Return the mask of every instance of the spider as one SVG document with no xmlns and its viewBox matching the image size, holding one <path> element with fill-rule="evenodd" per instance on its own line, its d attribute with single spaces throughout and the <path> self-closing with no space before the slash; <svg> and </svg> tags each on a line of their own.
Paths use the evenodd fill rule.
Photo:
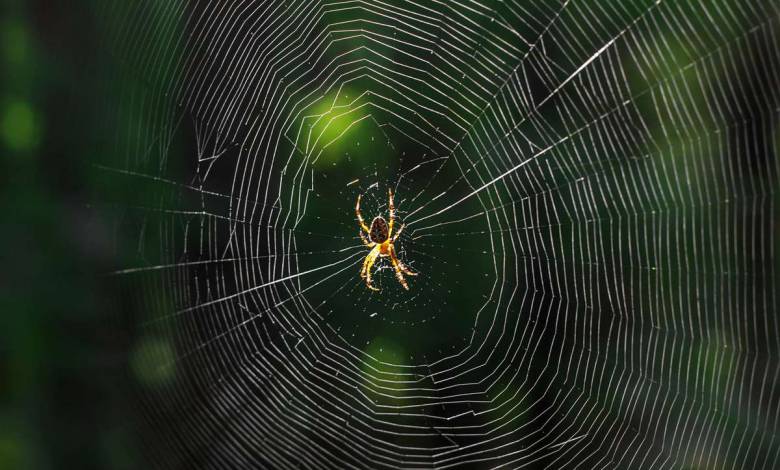
<svg viewBox="0 0 780 470">
<path fill-rule="evenodd" d="M 361 230 L 359 234 L 364 244 L 371 250 L 364 260 L 360 274 L 365 281 L 368 288 L 375 291 L 380 290 L 371 284 L 371 270 L 378 257 L 390 257 L 397 279 L 407 291 L 409 288 L 403 274 L 414 276 L 418 274 L 408 269 L 402 262 L 398 260 L 394 246 L 395 242 L 403 231 L 404 225 L 394 234 L 393 229 L 395 218 L 395 210 L 392 189 L 389 189 L 389 223 L 381 216 L 376 216 L 371 223 L 370 227 L 366 225 L 360 211 L 361 195 L 358 195 L 355 211 Z"/>
</svg>

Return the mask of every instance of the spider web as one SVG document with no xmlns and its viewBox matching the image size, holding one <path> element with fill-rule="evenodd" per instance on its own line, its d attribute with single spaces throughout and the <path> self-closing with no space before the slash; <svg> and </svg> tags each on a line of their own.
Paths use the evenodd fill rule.
<svg viewBox="0 0 780 470">
<path fill-rule="evenodd" d="M 145 445 L 158 467 L 389 468 L 777 468 L 779 416 L 776 248 L 777 117 L 779 97 L 778 8 L 770 2 L 570 1 L 245 1 L 231 2 L 141 2 L 104 8 L 108 47 L 120 60 L 121 89 L 113 95 L 118 119 L 112 152 L 123 159 L 97 158 L 108 184 L 129 190 L 100 200 L 116 218 L 116 233 L 134 246 L 112 274 L 138 312 L 126 320 L 135 341 L 154 345 L 135 358 L 163 382 L 141 389 Z M 403 234 L 396 244 L 400 259 L 418 273 L 403 290 L 385 258 L 380 260 L 374 276 L 379 292 L 370 292 L 357 274 L 367 253 L 358 236 L 353 204 L 361 193 L 364 218 L 387 214 L 387 189 L 393 189 Z"/>
</svg>

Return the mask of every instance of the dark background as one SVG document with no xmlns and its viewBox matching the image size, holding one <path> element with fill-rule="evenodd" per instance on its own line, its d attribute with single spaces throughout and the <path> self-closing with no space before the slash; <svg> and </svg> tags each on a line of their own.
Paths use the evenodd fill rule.
<svg viewBox="0 0 780 470">
<path fill-rule="evenodd" d="M 108 273 L 119 267 L 137 265 L 133 255 L 139 241 L 117 230 L 113 213 L 107 217 L 105 205 L 142 199 L 137 181 L 107 176 L 94 162 L 125 164 L 120 155 L 105 154 L 117 129 L 134 119 L 106 103 L 130 81 L 144 83 L 127 64 L 109 51 L 119 19 L 103 13 L 111 8 L 99 3 L 5 0 L 0 18 L 0 68 L 3 72 L 0 100 L 0 197 L 2 225 L 0 244 L 3 270 L 0 276 L 0 469 L 55 468 L 140 468 L 152 461 L 158 429 L 148 424 L 146 402 L 172 378 L 149 364 L 169 360 L 174 353 L 167 342 L 141 335 L 136 329 L 138 317 L 143 319 L 145 302 L 136 299 L 145 285 L 128 282 L 119 286 Z M 435 351 L 446 340 L 429 340 L 430 332 L 415 328 L 408 333 L 413 352 Z M 774 155 L 748 154 L 749 164 L 763 175 L 773 163 Z M 441 277 L 451 279 L 464 266 L 480 266 L 481 256 L 458 253 L 461 264 Z M 393 353 L 394 344 L 380 338 L 365 349 L 379 356 Z M 311 213 L 334 218 L 345 210 L 315 201 Z M 173 163 L 169 174 L 187 175 L 192 171 L 185 158 Z M 174 156 L 192 155 L 191 139 L 183 136 Z M 333 172 L 344 180 L 362 168 L 347 167 Z M 463 290 L 449 298 L 456 305 L 471 301 Z M 357 193 L 333 194 L 327 200 L 342 196 L 348 209 Z M 381 198 L 369 200 L 367 213 L 381 210 Z M 452 323 L 454 337 L 470 324 L 468 317 L 462 325 Z M 346 236 L 354 229 L 345 225 L 333 230 Z M 346 329 L 356 322 L 347 316 L 340 321 Z M 364 314 L 375 306 L 370 299 L 359 313 Z M 361 331 L 369 342 L 375 330 Z M 348 298 L 341 307 L 348 309 L 352 303 Z M 397 337 L 409 330 L 399 326 Z M 314 231 L 322 225 L 303 226 Z M 763 312 L 773 319 L 775 312 Z"/>
<path fill-rule="evenodd" d="M 102 133 L 111 114 L 101 105 L 100 90 L 105 90 L 107 70 L 115 70 L 117 64 L 100 46 L 103 39 L 91 2 L 60 2 L 8 0 L 0 8 L 0 68 L 3 72 L 0 99 L 0 184 L 2 212 L 0 300 L 0 469 L 66 468 L 137 468 L 141 463 L 131 430 L 136 415 L 131 409 L 132 383 L 128 381 L 126 362 L 129 339 L 115 314 L 123 302 L 101 274 L 110 266 L 111 233 L 89 205 L 100 177 L 91 163 L 107 135 Z"/>
</svg>

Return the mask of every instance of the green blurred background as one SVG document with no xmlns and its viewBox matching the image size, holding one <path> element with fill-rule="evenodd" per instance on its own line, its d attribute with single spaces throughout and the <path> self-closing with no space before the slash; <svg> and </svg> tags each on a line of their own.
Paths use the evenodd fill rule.
<svg viewBox="0 0 780 470">
<path fill-rule="evenodd" d="M 139 468 L 145 464 L 141 440 L 147 425 L 138 413 L 138 387 L 147 389 L 173 380 L 166 369 L 150 368 L 146 364 L 167 363 L 174 354 L 164 334 L 135 337 L 132 322 L 138 307 L 103 274 L 118 266 L 134 266 L 133 262 L 116 261 L 117 252 L 132 251 L 134 241 L 122 240 L 93 204 L 110 196 L 118 201 L 140 199 L 135 182 L 113 179 L 107 184 L 104 172 L 91 163 L 112 161 L 104 152 L 115 128 L 123 126 L 125 116 L 108 108 L 102 97 L 133 85 L 124 81 L 125 64 L 102 46 L 113 39 L 107 32 L 119 27 L 105 21 L 112 16 L 99 14 L 102 6 L 85 2 L 76 4 L 42 1 L 4 0 L 0 24 L 0 67 L 3 71 L 0 117 L 2 233 L 0 247 L 4 269 L 0 277 L 0 469 L 55 468 Z M 447 336 L 426 342 L 431 333 L 423 329 L 386 329 L 397 338 L 407 332 L 412 351 L 378 335 L 372 342 L 374 326 L 358 332 L 368 354 L 398 362 L 401 355 L 450 344 Z M 349 209 L 357 193 L 329 194 L 321 200 L 315 200 L 301 230 L 318 229 L 317 215 L 335 217 Z M 364 153 L 375 155 L 387 151 L 370 138 L 379 134 L 368 122 L 365 128 L 356 128 L 353 141 L 362 141 Z M 342 149 L 337 147 L 339 158 L 326 154 L 322 164 L 345 163 L 345 167 L 329 170 L 344 182 L 353 176 L 354 166 L 339 160 Z M 483 266 L 482 255 L 458 253 L 462 266 Z M 472 319 L 461 316 L 451 326 L 459 337 Z M 383 299 L 367 299 L 360 314 L 382 307 Z M 463 290 L 450 297 L 453 306 L 471 301 Z M 189 176 L 185 163 L 173 161 L 171 172 Z M 333 322 L 347 328 L 359 321 L 349 316 Z M 338 194 L 345 202 L 344 209 L 327 204 Z M 349 310 L 354 302 L 347 297 L 336 309 Z M 335 230 L 347 237 L 355 229 L 346 225 Z M 303 240 L 302 249 L 316 250 L 317 245 L 307 246 Z M 179 149 L 186 156 L 190 148 Z"/>
<path fill-rule="evenodd" d="M 110 234 L 88 207 L 97 173 L 90 163 L 100 146 L 106 113 L 95 93 L 104 86 L 105 70 L 114 66 L 113 59 L 98 51 L 101 36 L 91 3 L 3 0 L 0 10 L 0 68 L 3 82 L 0 97 L 0 178 L 2 230 L 0 244 L 3 272 L 0 276 L 0 469 L 93 468 L 138 468 L 136 447 L 126 430 L 133 422 L 123 364 L 128 346 L 125 333 L 104 313 L 115 307 L 116 293 L 95 273 L 106 272 Z"/>
</svg>

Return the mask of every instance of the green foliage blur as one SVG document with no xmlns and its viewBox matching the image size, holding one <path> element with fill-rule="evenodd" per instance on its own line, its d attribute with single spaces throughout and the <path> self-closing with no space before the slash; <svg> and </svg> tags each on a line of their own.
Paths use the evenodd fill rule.
<svg viewBox="0 0 780 470">
<path fill-rule="evenodd" d="M 0 246 L 3 271 L 0 275 L 0 469 L 99 468 L 140 468 L 144 464 L 141 452 L 145 424 L 134 407 L 136 388 L 172 381 L 170 369 L 149 368 L 147 364 L 166 363 L 176 354 L 169 342 L 155 336 L 132 338 L 117 312 L 133 308 L 104 274 L 114 268 L 113 259 L 133 242 L 120 240 L 92 205 L 98 200 L 124 199 L 138 187 L 103 184 L 105 174 L 93 162 L 111 162 L 112 155 L 102 155 L 113 126 L 122 128 L 120 111 L 107 110 L 101 96 L 121 84 L 110 76 L 125 65 L 98 44 L 109 40 L 106 33 L 113 25 L 98 24 L 98 2 L 54 2 L 43 0 L 5 0 L 0 14 L 0 67 L 3 85 L 0 94 L 0 197 L 2 225 Z M 474 319 L 468 316 L 441 317 L 440 322 L 411 329 L 406 326 L 383 326 L 386 337 L 376 336 L 377 327 L 363 322 L 369 313 L 384 307 L 379 300 L 366 300 L 362 311 L 355 311 L 353 297 L 334 298 L 335 311 L 355 313 L 330 320 L 333 325 L 353 328 L 367 355 L 396 363 L 409 356 L 422 355 L 451 343 L 447 328 L 454 332 L 451 337 L 465 337 Z M 313 202 L 301 230 L 323 230 L 319 216 L 351 217 L 354 193 L 333 204 L 345 182 L 355 177 L 351 158 L 375 156 L 388 151 L 375 137 L 381 134 L 368 123 L 355 129 L 341 142 L 323 155 L 318 168 L 338 182 L 338 189 Z M 465 251 L 449 273 L 437 272 L 440 292 L 466 267 L 483 272 L 489 267 L 484 255 Z M 456 285 L 448 304 L 463 306 L 482 301 Z M 706 365 L 714 350 L 706 345 L 695 345 L 694 353 Z M 354 238 L 356 227 L 344 224 L 326 228 Z M 346 129 L 345 121 L 328 121 L 334 138 Z M 323 249 L 302 239 L 300 251 Z M 661 156 L 669 166 L 682 164 L 670 154 Z M 465 205 L 452 218 L 475 212 Z M 325 263 L 319 258 L 303 271 Z M 710 372 L 713 383 L 723 379 Z M 317 112 L 327 113 L 330 108 L 325 106 Z M 353 148 L 362 142 L 363 150 Z"/>
<path fill-rule="evenodd" d="M 101 121 L 98 101 L 93 94 L 102 73 L 112 59 L 96 52 L 97 33 L 92 9 L 82 2 L 62 2 L 6 0 L 0 8 L 0 67 L 3 85 L 0 94 L 1 229 L 0 247 L 3 270 L 0 280 L 0 469 L 95 468 L 136 468 L 139 462 L 126 427 L 133 416 L 124 397 L 125 379 L 120 374 L 125 345 L 117 327 L 103 316 L 113 295 L 96 273 L 107 261 L 108 232 L 89 211 L 88 203 L 96 172 L 89 162 L 96 147 L 96 133 Z"/>
</svg>

